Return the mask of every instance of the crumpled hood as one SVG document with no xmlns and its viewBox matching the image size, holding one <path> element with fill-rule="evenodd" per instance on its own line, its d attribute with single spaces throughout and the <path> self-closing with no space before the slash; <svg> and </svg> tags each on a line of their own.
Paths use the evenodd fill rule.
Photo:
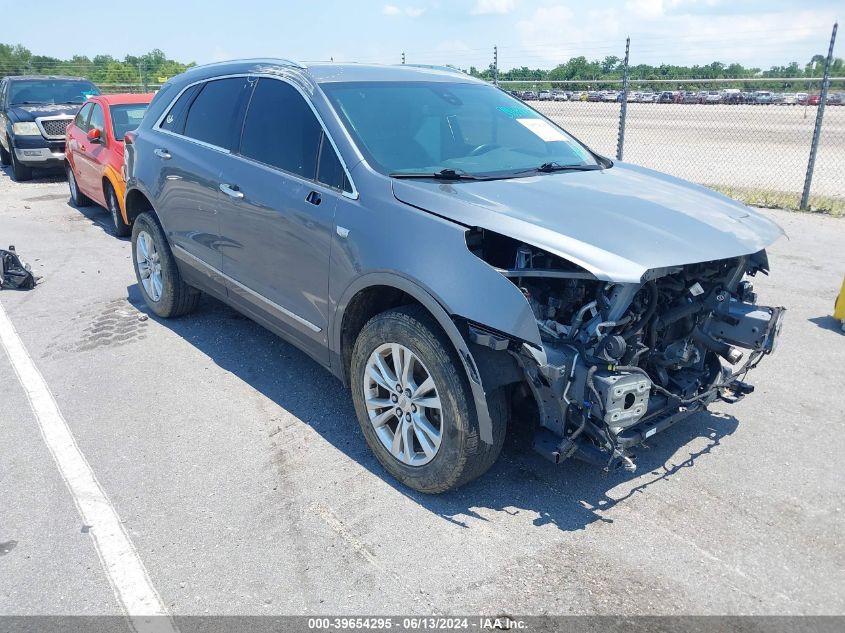
<svg viewBox="0 0 845 633">
<path fill-rule="evenodd" d="M 47 104 L 34 105 L 19 105 L 12 107 L 9 111 L 14 121 L 19 122 L 33 121 L 37 118 L 42 117 L 52 117 L 66 115 L 76 115 L 81 108 L 83 104 L 57 104 L 53 105 Z"/>
<path fill-rule="evenodd" d="M 471 227 L 479 227 L 511 237 L 565 258 L 581 266 L 601 279 L 622 282 L 639 282 L 647 270 L 751 254 L 767 247 L 784 233 L 779 226 L 738 202 L 704 187 L 631 164 L 617 163 L 611 168 L 600 171 L 552 173 L 514 179 L 487 181 L 440 182 L 424 180 L 393 180 L 394 195 L 400 201 Z"/>
</svg>

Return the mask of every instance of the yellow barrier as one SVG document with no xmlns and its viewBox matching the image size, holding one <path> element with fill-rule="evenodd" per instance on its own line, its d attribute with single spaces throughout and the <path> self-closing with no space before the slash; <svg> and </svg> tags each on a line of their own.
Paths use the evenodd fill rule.
<svg viewBox="0 0 845 633">
<path fill-rule="evenodd" d="M 843 284 L 836 302 L 833 315 L 835 319 L 839 320 L 843 322 L 843 327 L 845 327 L 845 280 L 843 280 Z"/>
</svg>

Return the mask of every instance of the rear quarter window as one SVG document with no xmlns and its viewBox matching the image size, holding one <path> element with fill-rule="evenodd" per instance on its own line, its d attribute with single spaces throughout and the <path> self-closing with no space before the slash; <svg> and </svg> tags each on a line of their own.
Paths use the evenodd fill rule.
<svg viewBox="0 0 845 633">
<path fill-rule="evenodd" d="M 88 118 L 94 103 L 89 102 L 84 105 L 77 114 L 73 122 L 75 126 L 79 129 L 84 132 L 88 132 Z"/>
<path fill-rule="evenodd" d="M 182 134 L 184 130 L 185 119 L 189 108 L 194 98 L 201 88 L 201 85 L 195 85 L 186 89 L 172 106 L 165 116 L 160 125 L 160 129 L 165 130 L 179 134 Z"/>
<path fill-rule="evenodd" d="M 243 111 L 252 84 L 244 77 L 208 81 L 190 105 L 185 122 L 183 134 L 188 137 L 218 147 L 229 150 L 236 146 L 241 130 Z"/>
</svg>

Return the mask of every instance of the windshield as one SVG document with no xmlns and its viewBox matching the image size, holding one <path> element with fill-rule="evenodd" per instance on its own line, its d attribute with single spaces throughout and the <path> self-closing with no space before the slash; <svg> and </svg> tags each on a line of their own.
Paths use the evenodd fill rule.
<svg viewBox="0 0 845 633">
<path fill-rule="evenodd" d="M 83 104 L 88 96 L 99 95 L 100 91 L 91 82 L 82 80 L 18 80 L 9 82 L 9 105 L 32 104 Z"/>
<path fill-rule="evenodd" d="M 596 165 L 597 161 L 583 146 L 553 123 L 508 94 L 492 86 L 468 83 L 424 82 L 356 82 L 325 84 L 321 86 L 336 109 L 359 147 L 373 167 L 385 174 L 408 173 L 433 173 L 448 170 L 479 176 L 495 177 L 528 170 L 550 162 L 564 166 Z"/>
<path fill-rule="evenodd" d="M 110 110 L 113 132 L 115 140 L 122 141 L 126 133 L 135 129 L 139 126 L 148 107 L 148 104 L 128 104 L 114 105 L 110 106 Z"/>
</svg>

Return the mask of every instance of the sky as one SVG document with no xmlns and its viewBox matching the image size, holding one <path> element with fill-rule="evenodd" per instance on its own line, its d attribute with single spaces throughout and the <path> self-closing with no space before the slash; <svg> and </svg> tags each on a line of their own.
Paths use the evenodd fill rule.
<svg viewBox="0 0 845 633">
<path fill-rule="evenodd" d="M 576 55 L 599 60 L 609 55 L 624 56 L 625 36 L 631 36 L 631 63 L 705 64 L 715 60 L 765 69 L 795 61 L 803 65 L 814 53 L 826 54 L 832 25 L 845 7 L 844 0 L 584 0 L 580 1 L 482 0 L 359 0 L 353 1 L 221 0 L 189 1 L 183 0 L 92 3 L 84 13 L 58 30 L 37 19 L 25 19 L 31 7 L 17 0 L 0 0 L 0 15 L 6 25 L 0 42 L 22 44 L 35 53 L 63 58 L 102 53 L 121 58 L 127 54 L 142 54 L 157 47 L 177 61 L 204 63 L 244 57 L 283 57 L 300 61 L 323 60 L 398 63 L 404 51 L 408 63 L 486 67 L 492 60 L 493 45 L 498 46 L 500 69 L 516 67 L 549 68 Z M 50 0 L 38 0 L 37 13 L 55 15 L 50 6 L 67 15 L 74 5 Z"/>
</svg>

